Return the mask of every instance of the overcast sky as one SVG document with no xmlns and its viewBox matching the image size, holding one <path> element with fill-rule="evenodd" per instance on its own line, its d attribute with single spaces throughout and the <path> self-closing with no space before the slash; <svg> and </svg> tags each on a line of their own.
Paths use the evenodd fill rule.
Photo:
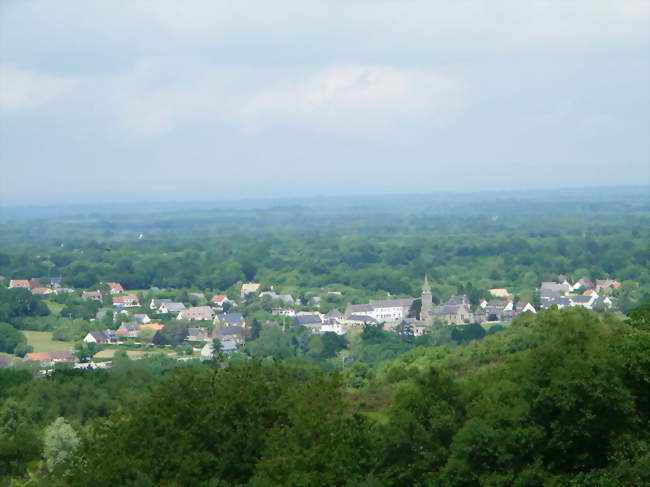
<svg viewBox="0 0 650 487">
<path fill-rule="evenodd" d="M 0 200 L 4 205 L 55 202 L 215 199 L 248 197 L 396 193 L 650 184 L 649 125 L 649 1 L 645 0 L 525 1 L 343 0 L 312 1 L 126 0 L 2 0 L 0 4 Z"/>
</svg>

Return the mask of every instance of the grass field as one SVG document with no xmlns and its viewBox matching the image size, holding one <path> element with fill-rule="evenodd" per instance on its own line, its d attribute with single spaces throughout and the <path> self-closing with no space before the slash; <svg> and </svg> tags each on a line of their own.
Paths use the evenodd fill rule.
<svg viewBox="0 0 650 487">
<path fill-rule="evenodd" d="M 53 315 L 59 315 L 60 311 L 63 309 L 64 305 L 60 303 L 58 303 L 48 300 L 44 301 L 48 307 L 50 311 Z"/>
<path fill-rule="evenodd" d="M 107 359 L 112 358 L 117 349 L 107 349 L 98 352 L 94 355 L 94 359 Z M 151 351 L 129 350 L 126 352 L 128 357 L 132 359 L 139 358 L 148 353 L 154 353 Z"/>
<path fill-rule="evenodd" d="M 51 332 L 39 331 L 23 331 L 23 332 L 27 339 L 29 345 L 33 346 L 35 352 L 44 352 L 64 350 L 73 350 L 73 344 L 69 342 L 53 341 Z"/>
</svg>

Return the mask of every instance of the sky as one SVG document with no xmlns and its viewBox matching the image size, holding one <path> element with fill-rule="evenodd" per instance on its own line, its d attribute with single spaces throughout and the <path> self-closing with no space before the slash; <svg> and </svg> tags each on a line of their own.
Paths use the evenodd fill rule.
<svg viewBox="0 0 650 487">
<path fill-rule="evenodd" d="M 646 0 L 525 1 L 313 0 L 237 1 L 205 0 L 2 0 L 0 6 L 0 205 L 143 201 L 174 201 L 301 196 L 429 193 L 439 191 L 487 191 L 650 184 L 650 2 Z"/>
</svg>

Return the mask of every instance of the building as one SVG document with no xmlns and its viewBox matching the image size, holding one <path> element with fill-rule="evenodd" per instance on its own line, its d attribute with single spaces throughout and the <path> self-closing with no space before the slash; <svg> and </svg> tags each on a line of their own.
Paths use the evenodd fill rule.
<svg viewBox="0 0 650 487">
<path fill-rule="evenodd" d="M 121 308 L 132 307 L 139 307 L 140 305 L 138 297 L 135 295 L 126 295 L 122 296 L 116 296 L 112 297 L 112 304 L 117 307 L 123 307 Z"/>
<path fill-rule="evenodd" d="M 251 294 L 256 294 L 259 290 L 262 284 L 258 283 L 243 283 L 241 289 L 241 297 L 244 298 L 248 295 Z"/>
<path fill-rule="evenodd" d="M 120 283 L 114 282 L 108 282 L 107 285 L 109 287 L 111 295 L 120 294 L 124 292 L 124 288 L 123 287 Z"/>
<path fill-rule="evenodd" d="M 22 288 L 27 289 L 31 288 L 29 280 L 20 279 L 18 280 L 10 280 L 9 286 L 9 289 L 16 288 Z"/>
<path fill-rule="evenodd" d="M 183 320 L 202 320 L 200 321 L 213 320 L 214 318 L 214 312 L 212 308 L 208 306 L 199 306 L 186 309 L 180 311 L 178 315 L 178 319 Z"/>
<path fill-rule="evenodd" d="M 82 294 L 82 299 L 87 300 L 94 300 L 100 302 L 103 300 L 102 296 L 101 291 L 98 290 L 94 291 L 83 291 Z"/>
<path fill-rule="evenodd" d="M 420 316 L 422 321 L 427 321 L 431 315 L 432 310 L 433 306 L 431 288 L 429 284 L 427 275 L 425 275 L 424 282 L 422 287 L 421 300 L 421 305 Z"/>
</svg>

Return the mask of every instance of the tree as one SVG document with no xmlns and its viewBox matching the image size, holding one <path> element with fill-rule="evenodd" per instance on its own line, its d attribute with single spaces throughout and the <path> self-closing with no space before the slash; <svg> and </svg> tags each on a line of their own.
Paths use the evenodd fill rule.
<svg viewBox="0 0 650 487">
<path fill-rule="evenodd" d="M 183 342 L 188 337 L 188 327 L 187 323 L 179 320 L 173 320 L 165 325 L 165 327 L 158 331 L 153 340 L 157 345 L 169 345 L 176 346 Z"/>
<path fill-rule="evenodd" d="M 93 356 L 97 353 L 98 347 L 96 343 L 87 343 L 82 341 L 75 344 L 75 355 L 79 361 L 83 363 L 91 361 Z"/>
<path fill-rule="evenodd" d="M 43 445 L 43 455 L 45 459 L 48 470 L 53 476 L 60 477 L 66 477 L 76 457 L 76 454 L 80 444 L 80 440 L 74 429 L 63 417 L 59 417 L 50 425 L 44 430 Z"/>
<path fill-rule="evenodd" d="M 23 333 L 22 333 L 9 324 L 0 322 L 0 352 L 13 354 L 18 346 L 24 346 L 19 349 L 20 352 L 24 352 L 26 343 L 26 339 Z"/>
</svg>

